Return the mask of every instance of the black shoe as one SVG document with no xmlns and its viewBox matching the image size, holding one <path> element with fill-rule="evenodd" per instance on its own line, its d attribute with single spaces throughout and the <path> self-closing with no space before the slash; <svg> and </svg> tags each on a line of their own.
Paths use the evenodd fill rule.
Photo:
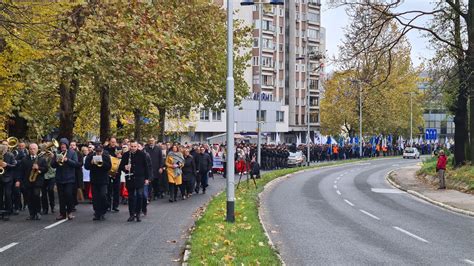
<svg viewBox="0 0 474 266">
<path fill-rule="evenodd" d="M 140 215 L 138 215 L 135 217 L 137 222 L 141 222 Z"/>
<path fill-rule="evenodd" d="M 197 193 L 195 194 L 199 194 L 199 189 L 196 188 L 194 191 Z"/>
<path fill-rule="evenodd" d="M 100 216 L 100 221 L 105 221 L 105 216 L 103 215 Z"/>
<path fill-rule="evenodd" d="M 135 220 L 135 216 L 130 216 L 127 221 L 128 222 L 133 222 Z"/>
<path fill-rule="evenodd" d="M 170 197 L 169 202 L 173 202 L 173 198 L 172 200 Z"/>
<path fill-rule="evenodd" d="M 100 220 L 100 217 L 94 215 L 93 219 L 91 220 L 96 221 Z"/>
<path fill-rule="evenodd" d="M 113 208 L 112 211 L 113 212 L 117 213 L 118 211 L 119 213 L 119 209 L 117 208 Z"/>
</svg>

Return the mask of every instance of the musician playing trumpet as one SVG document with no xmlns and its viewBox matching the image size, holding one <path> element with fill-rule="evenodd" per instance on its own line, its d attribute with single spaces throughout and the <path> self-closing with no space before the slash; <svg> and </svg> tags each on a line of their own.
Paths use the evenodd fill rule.
<svg viewBox="0 0 474 266">
<path fill-rule="evenodd" d="M 107 189 L 109 181 L 109 177 L 108 173 L 112 166 L 111 160 L 109 154 L 103 152 L 103 148 L 100 144 L 95 150 L 95 153 L 90 153 L 86 158 L 84 168 L 90 171 L 90 180 L 92 187 L 92 199 L 93 203 L 94 215 L 93 220 L 95 221 L 99 220 L 101 221 L 105 220 L 105 214 L 107 210 Z"/>
<path fill-rule="evenodd" d="M 60 145 L 59 150 L 60 154 L 56 154 L 52 161 L 51 166 L 56 169 L 56 174 L 55 176 L 59 199 L 60 211 L 60 215 L 55 219 L 60 220 L 66 219 L 71 220 L 75 217 L 72 214 L 74 207 L 73 191 L 75 186 L 76 180 L 76 168 L 81 167 L 81 163 L 78 161 L 78 157 L 75 151 L 69 148 L 69 142 L 65 137 L 60 140 Z"/>
<path fill-rule="evenodd" d="M 19 187 L 22 181 L 25 189 L 26 201 L 28 206 L 29 214 L 30 214 L 27 220 L 40 220 L 41 200 L 40 195 L 41 191 L 44 181 L 44 176 L 48 169 L 48 165 L 46 159 L 42 157 L 38 156 L 38 145 L 35 143 L 31 143 L 29 146 L 29 155 L 27 155 L 21 160 L 19 170 L 20 168 L 20 180 L 16 184 L 17 187 Z"/>
</svg>

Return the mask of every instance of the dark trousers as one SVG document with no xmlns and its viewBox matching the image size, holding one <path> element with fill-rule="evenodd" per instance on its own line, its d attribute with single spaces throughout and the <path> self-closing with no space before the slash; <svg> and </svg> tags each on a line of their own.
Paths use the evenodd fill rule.
<svg viewBox="0 0 474 266">
<path fill-rule="evenodd" d="M 158 181 L 158 190 L 160 194 L 166 193 L 168 190 L 168 182 L 167 173 L 168 172 L 164 171 L 158 176 L 157 183 Z"/>
<path fill-rule="evenodd" d="M 169 189 L 170 195 L 170 199 L 176 199 L 177 197 L 178 189 L 178 185 L 177 185 L 173 183 L 169 183 Z"/>
<path fill-rule="evenodd" d="M 19 186 L 21 187 L 16 187 L 14 182 L 12 182 L 12 206 L 14 210 L 20 210 L 25 207 L 27 206 L 23 206 L 27 204 L 26 200 L 25 201 L 24 199 L 24 205 L 22 202 L 22 193 L 25 199 L 26 199 L 26 194 L 23 185 Z"/>
<path fill-rule="evenodd" d="M 208 172 L 200 172 L 199 174 L 201 178 L 200 177 L 201 181 L 201 184 L 200 184 L 204 192 L 205 191 L 206 191 L 207 186 L 208 188 Z"/>
<path fill-rule="evenodd" d="M 227 162 L 224 161 L 223 164 L 223 178 L 226 178 Z"/>
<path fill-rule="evenodd" d="M 151 185 L 153 192 L 153 198 L 159 197 L 159 196 L 161 192 L 159 188 L 159 176 L 158 176 L 151 181 Z M 152 194 L 148 195 L 151 197 Z"/>
<path fill-rule="evenodd" d="M 60 210 L 60 214 L 64 216 L 71 213 L 74 207 L 73 192 L 75 185 L 76 184 L 72 183 L 60 184 L 58 182 L 57 186 L 59 199 Z"/>
<path fill-rule="evenodd" d="M 195 188 L 195 184 L 194 179 L 189 179 L 191 180 L 183 180 L 183 184 L 182 184 L 184 192 L 183 196 L 184 195 L 188 195 L 192 194 Z"/>
<path fill-rule="evenodd" d="M 55 198 L 54 191 L 55 179 L 45 179 L 43 185 L 41 189 L 41 203 L 43 212 L 47 213 L 48 211 L 48 205 L 50 208 L 52 212 L 55 206 Z"/>
<path fill-rule="evenodd" d="M 110 178 L 110 180 L 107 191 L 107 208 L 109 208 L 113 209 L 118 208 L 119 204 L 120 196 L 120 174 L 117 174 L 115 178 Z"/>
<path fill-rule="evenodd" d="M 40 212 L 41 208 L 41 197 L 40 199 L 41 188 L 39 187 L 27 187 L 25 188 L 26 196 L 26 201 L 27 203 L 30 216 L 34 216 L 38 214 Z"/>
<path fill-rule="evenodd" d="M 128 197 L 128 204 L 130 216 L 133 216 L 138 215 L 141 213 L 144 196 L 144 189 L 143 187 L 139 188 L 136 188 L 134 184 L 131 184 L 127 183 L 127 188 L 129 196 Z"/>
<path fill-rule="evenodd" d="M 12 181 L 6 182 L 0 181 L 0 209 L 1 209 L 5 210 L 9 215 L 12 211 Z"/>
<path fill-rule="evenodd" d="M 92 201 L 93 205 L 94 215 L 98 217 L 104 215 L 105 215 L 107 208 L 107 189 L 108 185 L 106 184 L 91 184 L 92 190 Z"/>
</svg>

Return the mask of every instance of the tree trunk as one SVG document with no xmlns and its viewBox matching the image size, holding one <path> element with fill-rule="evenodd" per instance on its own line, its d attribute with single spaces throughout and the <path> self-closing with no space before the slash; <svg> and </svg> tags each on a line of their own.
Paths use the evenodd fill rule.
<svg viewBox="0 0 474 266">
<path fill-rule="evenodd" d="M 136 141 L 140 141 L 141 139 L 141 111 L 138 109 L 136 109 L 133 111 L 134 115 L 134 125 L 135 123 L 134 137 Z"/>
<path fill-rule="evenodd" d="M 454 148 L 454 164 L 458 166 L 464 163 L 466 159 L 465 154 L 465 146 L 468 139 L 467 130 L 467 123 L 468 119 L 467 112 L 467 96 L 466 73 L 464 57 L 464 51 L 457 49 L 457 62 L 459 85 L 456 99 L 454 119 L 455 128 L 454 141 L 455 141 Z M 462 48 L 461 31 L 461 18 L 459 14 L 454 17 L 454 40 L 456 45 Z M 460 4 L 459 0 L 456 0 L 455 4 L 460 9 Z"/>
<path fill-rule="evenodd" d="M 161 106 L 157 106 L 157 107 L 159 114 L 159 129 L 158 140 L 159 142 L 163 142 L 165 139 L 165 126 L 166 112 L 166 108 Z"/>
<path fill-rule="evenodd" d="M 14 109 L 13 114 L 11 118 L 6 121 L 8 121 L 7 128 L 8 132 L 8 136 L 14 136 L 18 138 L 19 139 L 24 139 L 28 136 L 26 136 L 28 129 L 28 125 L 27 120 L 22 117 L 19 115 L 19 111 L 15 110 Z"/>
<path fill-rule="evenodd" d="M 469 128 L 470 134 L 469 141 L 470 139 L 469 148 L 470 153 L 469 158 L 472 164 L 474 161 L 474 75 L 472 75 L 474 68 L 474 0 L 469 0 L 468 5 L 468 10 L 466 22 L 467 22 L 468 41 L 467 56 L 467 62 L 466 73 L 469 77 L 467 83 L 469 87 L 469 109 L 470 107 L 469 116 Z M 457 127 L 455 131 L 458 131 Z"/>
<path fill-rule="evenodd" d="M 73 132 L 75 120 L 74 113 L 75 115 L 74 109 L 75 101 L 77 90 L 79 86 L 79 81 L 75 78 L 73 78 L 69 86 L 64 80 L 60 83 L 59 87 L 60 103 L 59 117 L 60 121 L 59 128 L 59 138 L 67 138 L 70 142 L 73 138 Z"/>
<path fill-rule="evenodd" d="M 110 126 L 110 94 L 109 89 L 107 85 L 104 85 L 100 87 L 100 141 L 103 142 L 110 138 L 111 131 Z"/>
</svg>

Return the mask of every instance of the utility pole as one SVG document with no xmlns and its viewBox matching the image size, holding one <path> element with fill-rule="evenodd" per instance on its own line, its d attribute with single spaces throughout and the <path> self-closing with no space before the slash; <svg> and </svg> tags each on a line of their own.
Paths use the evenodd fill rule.
<svg viewBox="0 0 474 266">
<path fill-rule="evenodd" d="M 259 7 L 260 26 L 259 33 L 259 84 L 258 107 L 257 130 L 257 159 L 258 165 L 261 165 L 261 123 L 264 121 L 261 121 L 262 112 L 261 107 L 262 96 L 263 88 L 263 83 L 262 64 L 263 60 L 262 60 L 263 38 L 263 3 L 258 3 Z"/>
<path fill-rule="evenodd" d="M 226 207 L 226 221 L 231 223 L 235 222 L 235 204 L 234 159 L 234 88 L 233 65 L 233 0 L 227 0 L 227 58 L 226 103 L 226 128 L 227 134 L 226 138 L 227 142 L 227 150 L 226 187 L 226 194 L 227 198 Z"/>
</svg>

